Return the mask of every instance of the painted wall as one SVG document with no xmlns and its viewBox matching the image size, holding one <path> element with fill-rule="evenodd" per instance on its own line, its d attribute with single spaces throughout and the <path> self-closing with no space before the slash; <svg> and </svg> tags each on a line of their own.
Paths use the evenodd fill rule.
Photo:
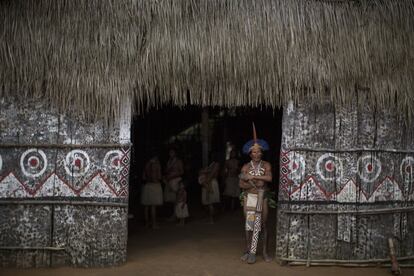
<svg viewBox="0 0 414 276">
<path fill-rule="evenodd" d="M 129 134 L 130 120 L 129 108 L 125 108 L 120 120 L 111 127 L 107 127 L 102 123 L 85 123 L 82 115 L 72 114 L 71 118 L 59 114 L 55 108 L 51 108 L 41 101 L 28 101 L 20 99 L 4 99 L 0 100 L 0 222 L 0 266 L 37 267 L 63 265 L 88 266 L 108 266 L 120 264 L 126 261 L 128 183 L 130 156 Z"/>
<path fill-rule="evenodd" d="M 369 110 L 346 109 L 336 110 L 329 106 L 318 109 L 301 106 L 295 108 L 291 104 L 284 109 L 282 146 L 280 160 L 280 180 L 276 255 L 279 260 L 319 260 L 323 259 L 342 260 L 364 260 L 382 258 L 388 258 L 387 238 L 396 237 L 398 256 L 414 256 L 414 215 L 413 211 L 395 212 L 399 208 L 411 209 L 414 205 L 413 183 L 414 179 L 414 141 L 412 133 L 389 111 L 374 112 Z M 303 214 L 307 211 L 329 211 L 349 212 L 344 214 Z M 383 209 L 385 213 L 366 214 L 365 211 Z M 298 213 L 289 213 L 289 211 L 301 211 Z"/>
</svg>

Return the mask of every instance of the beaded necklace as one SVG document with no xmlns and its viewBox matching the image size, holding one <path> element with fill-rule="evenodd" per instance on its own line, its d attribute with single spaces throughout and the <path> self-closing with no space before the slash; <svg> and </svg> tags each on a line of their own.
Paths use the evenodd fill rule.
<svg viewBox="0 0 414 276">
<path fill-rule="evenodd" d="M 264 175 L 266 169 L 262 168 L 262 161 L 261 159 L 257 166 L 254 165 L 253 161 L 250 161 L 250 165 L 249 172 L 247 172 L 251 175 L 256 176 L 260 176 Z"/>
</svg>

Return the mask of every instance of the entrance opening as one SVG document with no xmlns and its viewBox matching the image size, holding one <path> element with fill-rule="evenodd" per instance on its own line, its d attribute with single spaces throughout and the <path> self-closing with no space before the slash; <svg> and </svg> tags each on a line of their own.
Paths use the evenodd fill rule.
<svg viewBox="0 0 414 276">
<path fill-rule="evenodd" d="M 277 199 L 279 176 L 279 160 L 281 141 L 282 110 L 263 107 L 256 108 L 242 107 L 228 109 L 216 107 L 202 108 L 198 106 L 188 106 L 184 108 L 173 106 L 166 106 L 158 109 L 152 109 L 145 113 L 134 117 L 131 129 L 132 150 L 131 157 L 129 211 L 134 216 L 129 221 L 129 234 L 128 249 L 129 255 L 134 254 L 140 255 L 140 250 L 145 250 L 145 243 L 150 248 L 163 246 L 159 242 L 166 246 L 173 244 L 179 240 L 197 241 L 196 237 L 202 238 L 205 227 L 201 226 L 208 216 L 208 212 L 201 203 L 201 187 L 198 181 L 198 173 L 202 166 L 203 161 L 202 114 L 208 112 L 208 151 L 217 155 L 223 169 L 230 142 L 237 151 L 241 166 L 250 160 L 249 156 L 243 155 L 242 150 L 244 143 L 253 138 L 252 121 L 255 125 L 258 138 L 266 140 L 269 144 L 270 150 L 264 153 L 263 159 L 272 164 L 273 182 L 269 186 L 271 191 L 275 192 L 275 199 Z M 141 190 L 144 183 L 142 177 L 145 164 L 154 150 L 158 153 L 163 171 L 168 160 L 168 151 L 171 146 L 175 148 L 184 165 L 184 180 L 190 217 L 187 219 L 184 227 L 178 226 L 166 219 L 172 214 L 171 206 L 165 204 L 157 208 L 157 215 L 160 229 L 145 229 L 143 206 L 140 204 Z M 230 238 L 237 234 L 238 241 L 234 251 L 239 252 L 244 245 L 243 214 L 239 201 L 236 202 L 237 210 L 230 210 L 230 204 L 228 200 L 222 197 L 224 186 L 224 179 L 219 176 L 219 184 L 222 201 L 215 208 L 217 216 L 215 224 L 211 233 L 217 240 Z M 268 227 L 270 235 L 269 242 L 269 251 L 273 256 L 274 248 L 275 210 L 270 209 Z M 182 236 L 174 234 L 177 230 L 192 234 Z"/>
</svg>

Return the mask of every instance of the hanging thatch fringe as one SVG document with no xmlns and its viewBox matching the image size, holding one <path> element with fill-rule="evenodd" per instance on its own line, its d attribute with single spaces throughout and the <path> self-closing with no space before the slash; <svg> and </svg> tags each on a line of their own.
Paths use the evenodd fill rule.
<svg viewBox="0 0 414 276">
<path fill-rule="evenodd" d="M 2 0 L 0 4 L 0 84 L 2 97 L 17 92 L 36 97 L 46 97 L 63 111 L 68 111 L 74 106 L 83 110 L 92 118 L 103 118 L 109 121 L 118 116 L 120 102 L 125 95 L 135 99 L 135 111 L 143 111 L 150 107 L 170 103 L 181 106 L 188 104 L 223 106 L 261 105 L 280 106 L 290 100 L 317 104 L 330 102 L 339 107 L 354 104 L 369 105 L 377 109 L 389 107 L 398 109 L 402 117 L 409 122 L 414 111 L 414 0 L 389 1 L 241 0 L 56 0 L 31 1 Z"/>
</svg>

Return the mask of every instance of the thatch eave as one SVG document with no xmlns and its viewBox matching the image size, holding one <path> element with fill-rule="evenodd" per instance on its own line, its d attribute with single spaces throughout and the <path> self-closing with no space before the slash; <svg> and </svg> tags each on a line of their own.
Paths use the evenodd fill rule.
<svg viewBox="0 0 414 276">
<path fill-rule="evenodd" d="M 279 106 L 291 101 L 318 104 L 329 102 L 337 106 L 356 104 L 369 104 L 376 108 L 395 108 L 408 121 L 414 110 L 414 0 L 388 1 L 363 0 L 359 1 L 251 0 L 182 0 L 178 1 L 164 0 L 73 0 L 13 1 L 2 0 L 0 4 L 0 76 L 1 96 L 22 92 L 28 95 L 45 97 L 64 111 L 73 105 L 85 110 L 94 118 L 105 118 L 109 120 L 117 116 L 120 102 L 125 97 L 132 99 L 141 109 L 171 103 L 179 105 L 193 104 L 231 107 L 247 105 L 254 106 L 262 105 Z"/>
</svg>

